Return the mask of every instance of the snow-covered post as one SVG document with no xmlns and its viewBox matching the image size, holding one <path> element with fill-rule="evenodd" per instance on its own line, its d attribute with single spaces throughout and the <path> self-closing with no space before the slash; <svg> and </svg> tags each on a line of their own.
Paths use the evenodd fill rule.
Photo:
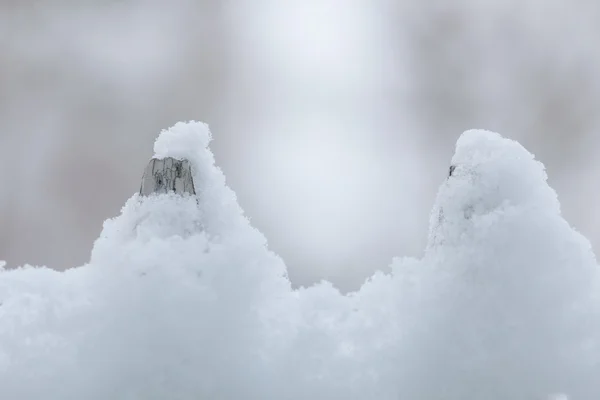
<svg viewBox="0 0 600 400">
<path fill-rule="evenodd" d="M 152 158 L 144 171 L 140 191 L 141 196 L 148 196 L 154 193 L 163 193 L 174 192 L 177 194 L 187 193 L 191 195 L 195 195 L 195 189 L 192 175 L 190 162 L 184 159 L 180 160 L 171 157 L 167 157 L 162 159 Z"/>
</svg>

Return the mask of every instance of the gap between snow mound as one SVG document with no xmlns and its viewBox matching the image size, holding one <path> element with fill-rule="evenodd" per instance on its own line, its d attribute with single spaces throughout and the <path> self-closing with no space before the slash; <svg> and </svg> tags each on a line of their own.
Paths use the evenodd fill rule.
<svg viewBox="0 0 600 400">
<path fill-rule="evenodd" d="M 519 144 L 486 131 L 468 131 L 460 137 L 452 162 L 453 174 L 441 185 L 432 213 L 429 244 L 424 259 L 396 259 L 392 275 L 376 274 L 357 292 L 344 296 L 326 282 L 304 289 L 292 290 L 282 260 L 267 250 L 265 237 L 250 226 L 208 147 L 212 136 L 204 123 L 180 123 L 162 132 L 155 144 L 155 158 L 189 159 L 197 195 L 132 196 L 118 217 L 106 222 L 88 265 L 61 273 L 39 267 L 0 271 L 0 399 L 186 399 L 207 398 L 230 399 L 313 399 L 542 400 L 554 393 L 568 393 L 571 400 L 596 400 L 600 394 L 598 336 L 598 267 L 588 242 L 569 227 L 561 216 L 555 192 L 547 185 L 543 166 Z"/>
</svg>

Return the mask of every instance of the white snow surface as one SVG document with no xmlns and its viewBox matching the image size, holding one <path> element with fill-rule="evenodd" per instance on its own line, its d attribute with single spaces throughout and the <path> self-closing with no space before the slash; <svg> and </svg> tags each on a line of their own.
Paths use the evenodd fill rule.
<svg viewBox="0 0 600 400">
<path fill-rule="evenodd" d="M 155 143 L 155 156 L 190 159 L 197 190 L 197 196 L 160 195 L 143 198 L 134 194 L 117 217 L 106 222 L 87 265 L 61 272 L 34 266 L 0 270 L 0 399 L 57 399 L 276 399 L 541 400 L 545 399 L 596 400 L 600 397 L 600 272 L 589 242 L 562 219 L 556 194 L 547 184 L 544 168 L 522 145 L 487 131 L 467 131 L 459 138 L 452 164 L 457 168 L 441 186 L 432 211 L 429 242 L 422 259 L 399 258 L 393 261 L 391 274 L 377 273 L 356 292 L 344 295 L 327 282 L 293 291 L 282 260 L 268 250 L 266 238 L 249 224 L 209 150 L 210 133 L 206 124 L 189 121 L 163 131 Z"/>
</svg>

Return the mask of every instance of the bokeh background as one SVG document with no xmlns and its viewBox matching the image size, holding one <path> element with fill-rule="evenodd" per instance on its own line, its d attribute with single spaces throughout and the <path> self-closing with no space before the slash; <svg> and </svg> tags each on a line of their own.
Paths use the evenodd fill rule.
<svg viewBox="0 0 600 400">
<path fill-rule="evenodd" d="M 600 161 L 597 155 L 600 144 L 600 2 L 589 0 L 427 0 L 224 0 L 120 1 L 0 0 L 0 257 L 13 267 L 27 263 L 63 269 L 84 264 L 105 220 L 115 215 L 137 189 L 158 132 L 180 120 L 200 120 L 211 124 L 214 154 L 252 223 L 268 237 L 270 247 L 285 259 L 293 284 L 304 285 L 326 278 L 345 291 L 354 289 L 377 269 L 385 270 L 394 256 L 420 256 L 426 241 L 429 213 L 437 188 L 446 176 L 456 138 L 467 128 L 486 128 L 518 140 L 547 165 L 551 183 L 558 192 L 566 218 L 600 249 Z"/>
</svg>

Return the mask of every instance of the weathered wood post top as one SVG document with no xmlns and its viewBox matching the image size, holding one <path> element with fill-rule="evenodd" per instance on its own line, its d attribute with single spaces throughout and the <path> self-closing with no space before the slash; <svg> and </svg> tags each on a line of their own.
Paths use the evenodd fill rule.
<svg viewBox="0 0 600 400">
<path fill-rule="evenodd" d="M 169 157 L 161 159 L 155 158 L 151 159 L 144 172 L 141 184 L 140 193 L 143 196 L 148 196 L 152 194 L 164 194 L 172 192 L 182 195 L 185 193 L 192 195 L 196 194 L 191 168 L 191 163 L 187 160 L 179 160 Z"/>
</svg>

